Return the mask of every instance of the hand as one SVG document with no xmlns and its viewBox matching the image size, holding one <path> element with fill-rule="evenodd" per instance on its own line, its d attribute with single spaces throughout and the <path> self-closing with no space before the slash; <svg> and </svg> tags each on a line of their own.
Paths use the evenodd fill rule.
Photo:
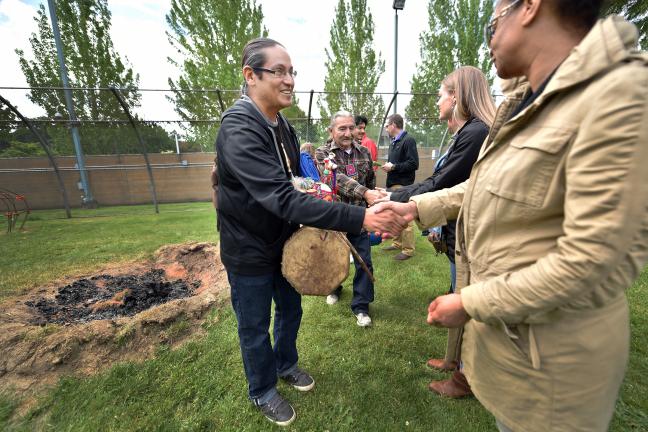
<svg viewBox="0 0 648 432">
<path fill-rule="evenodd" d="M 379 203 L 382 202 L 386 202 L 390 201 L 391 197 L 391 192 L 383 192 L 383 195 L 378 199 L 373 202 L 374 205 Z"/>
<path fill-rule="evenodd" d="M 374 204 L 377 200 L 381 200 L 387 193 L 386 192 L 382 192 L 378 190 L 372 190 L 370 189 L 365 192 L 364 197 L 365 200 L 370 206 Z"/>
<path fill-rule="evenodd" d="M 429 305 L 428 310 L 427 323 L 434 326 L 452 328 L 457 328 L 462 327 L 465 323 L 469 321 L 470 317 L 465 310 L 463 306 L 460 294 L 449 294 L 438 297 Z"/>
<path fill-rule="evenodd" d="M 376 207 L 371 207 L 366 210 L 363 226 L 366 230 L 380 233 L 383 237 L 396 236 L 406 228 L 408 224 L 412 219 L 411 215 L 401 215 L 389 209 L 384 209 L 376 210 Z M 378 206 L 385 204 L 386 203 L 382 203 Z"/>
<path fill-rule="evenodd" d="M 376 204 L 373 208 L 375 208 L 377 213 L 388 209 L 404 217 L 408 217 L 410 221 L 418 218 L 418 210 L 415 202 L 410 201 L 406 203 L 401 203 L 393 201 L 389 201 Z M 391 196 L 391 193 L 388 194 Z"/>
<path fill-rule="evenodd" d="M 393 170 L 394 164 L 390 162 L 388 162 L 381 166 L 381 169 L 386 172 L 391 172 L 389 171 Z"/>
</svg>

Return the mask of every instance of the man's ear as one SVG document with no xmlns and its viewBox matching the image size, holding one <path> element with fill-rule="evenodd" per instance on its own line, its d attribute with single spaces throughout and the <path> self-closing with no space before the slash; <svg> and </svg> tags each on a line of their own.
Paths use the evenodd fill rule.
<svg viewBox="0 0 648 432">
<path fill-rule="evenodd" d="M 254 73 L 254 72 L 253 68 L 248 65 L 245 65 L 242 71 L 244 78 L 244 79 L 248 86 L 253 85 L 256 77 Z"/>
</svg>

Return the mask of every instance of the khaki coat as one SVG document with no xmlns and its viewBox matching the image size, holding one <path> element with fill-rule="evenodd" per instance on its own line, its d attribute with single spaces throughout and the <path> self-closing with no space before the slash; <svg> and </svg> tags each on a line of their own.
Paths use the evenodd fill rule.
<svg viewBox="0 0 648 432">
<path fill-rule="evenodd" d="M 630 333 L 628 307 L 625 292 L 648 262 L 648 56 L 633 49 L 638 38 L 635 27 L 617 17 L 600 20 L 557 70 L 542 94 L 514 118 L 508 119 L 530 88 L 525 83 L 499 107 L 497 117 L 468 181 L 450 189 L 412 197 L 418 206 L 420 227 L 435 226 L 458 217 L 456 253 L 457 281 L 463 304 L 472 319 L 465 325 L 460 349 L 465 374 L 477 398 L 497 418 L 514 431 L 604 431 L 609 425 L 628 359 Z"/>
</svg>

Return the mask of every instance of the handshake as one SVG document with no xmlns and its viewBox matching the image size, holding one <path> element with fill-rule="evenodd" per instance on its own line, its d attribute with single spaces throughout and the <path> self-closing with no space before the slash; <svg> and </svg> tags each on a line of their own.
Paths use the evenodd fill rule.
<svg viewBox="0 0 648 432">
<path fill-rule="evenodd" d="M 380 233 L 383 238 L 392 237 L 396 237 L 406 228 L 409 223 L 418 217 L 418 211 L 415 202 L 402 203 L 389 201 L 389 193 L 383 190 L 367 191 L 374 192 L 385 193 L 380 198 L 372 201 L 366 200 L 371 205 L 366 211 L 363 226 L 367 231 Z"/>
</svg>

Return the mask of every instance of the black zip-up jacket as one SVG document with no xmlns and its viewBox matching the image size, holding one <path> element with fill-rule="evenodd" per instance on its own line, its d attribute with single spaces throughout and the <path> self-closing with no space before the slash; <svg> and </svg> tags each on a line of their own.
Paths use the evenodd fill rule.
<svg viewBox="0 0 648 432">
<path fill-rule="evenodd" d="M 396 141 L 390 144 L 388 157 L 388 161 L 394 164 L 393 169 L 387 173 L 386 183 L 386 187 L 389 188 L 395 185 L 411 185 L 415 179 L 415 173 L 419 166 L 419 161 L 417 148 L 415 139 L 405 131 L 401 137 Z"/>
<path fill-rule="evenodd" d="M 289 179 L 283 156 L 270 124 L 249 99 L 241 98 L 221 116 L 221 125 L 216 141 L 219 181 L 218 208 L 221 260 L 229 272 L 247 275 L 257 275 L 270 273 L 279 269 L 285 241 L 299 228 L 299 224 L 354 233 L 361 233 L 365 212 L 364 208 L 319 200 L 296 190 Z M 297 156 L 290 161 L 293 167 L 299 167 L 298 141 L 294 130 L 280 114 L 278 119 L 289 132 L 284 145 L 294 147 L 295 151 L 286 151 Z"/>
<path fill-rule="evenodd" d="M 425 193 L 452 187 L 468 179 L 473 166 L 477 159 L 480 150 L 489 132 L 489 127 L 478 118 L 470 118 L 456 134 L 454 141 L 448 153 L 445 163 L 431 176 L 419 183 L 413 184 L 393 191 L 390 197 L 391 201 L 407 202 L 411 196 L 419 195 Z M 448 221 L 447 225 L 443 227 L 442 234 L 445 238 L 448 248 L 448 257 L 454 263 L 455 237 L 456 221 Z"/>
</svg>

